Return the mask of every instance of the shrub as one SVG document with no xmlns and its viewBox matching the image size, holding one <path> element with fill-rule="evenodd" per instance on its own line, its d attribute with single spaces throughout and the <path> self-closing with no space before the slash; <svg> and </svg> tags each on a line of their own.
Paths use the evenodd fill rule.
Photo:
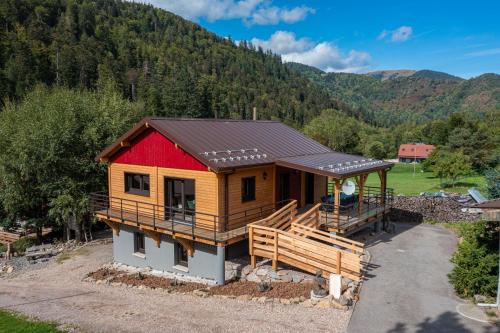
<svg viewBox="0 0 500 333">
<path fill-rule="evenodd" d="M 26 251 L 26 249 L 36 244 L 36 237 L 22 237 L 17 240 L 11 244 L 11 248 L 13 252 L 18 252 L 16 253 L 24 254 Z"/>
<path fill-rule="evenodd" d="M 491 199 L 500 198 L 500 169 L 496 168 L 498 169 L 492 169 L 486 170 L 485 175 L 487 183 L 487 187 L 488 195 Z"/>
<path fill-rule="evenodd" d="M 449 275 L 450 280 L 459 295 L 465 297 L 471 297 L 477 294 L 489 296 L 495 296 L 497 290 L 498 268 L 498 232 L 493 222 L 488 222 L 483 221 L 474 223 L 464 223 L 459 226 L 459 235 L 462 239 L 458 247 L 451 260 L 455 265 L 452 271 Z"/>
</svg>

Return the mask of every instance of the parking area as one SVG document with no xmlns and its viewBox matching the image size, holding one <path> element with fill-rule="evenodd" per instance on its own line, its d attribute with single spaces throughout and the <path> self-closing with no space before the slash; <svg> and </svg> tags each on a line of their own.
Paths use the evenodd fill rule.
<svg viewBox="0 0 500 333">
<path fill-rule="evenodd" d="M 497 332 L 498 328 L 486 323 L 482 323 L 465 318 L 457 312 L 457 306 L 464 302 L 456 297 L 447 277 L 452 268 L 450 258 L 457 246 L 457 239 L 453 232 L 437 225 L 396 223 L 396 234 L 383 233 L 371 241 L 367 248 L 372 257 L 367 275 L 368 279 L 363 285 L 359 301 L 354 310 L 348 329 L 348 333 L 379 332 L 409 333 L 414 332 L 486 333 Z"/>
</svg>

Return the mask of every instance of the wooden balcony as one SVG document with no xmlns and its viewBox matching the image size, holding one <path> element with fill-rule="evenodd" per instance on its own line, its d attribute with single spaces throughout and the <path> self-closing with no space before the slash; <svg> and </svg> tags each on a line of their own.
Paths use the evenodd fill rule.
<svg viewBox="0 0 500 333">
<path fill-rule="evenodd" d="M 394 195 L 393 194 L 393 189 L 387 188 L 384 193 L 380 189 L 373 187 L 365 187 L 362 195 L 356 193 L 354 202 L 339 205 L 335 204 L 322 203 L 320 209 L 320 226 L 328 231 L 343 235 L 348 235 L 364 227 L 368 224 L 380 218 L 385 214 L 389 212 L 392 207 Z"/>
<path fill-rule="evenodd" d="M 169 207 L 119 198 L 111 197 L 104 193 L 92 193 L 91 198 L 91 208 L 95 216 L 109 225 L 118 234 L 121 224 L 137 227 L 147 233 L 158 238 L 160 233 L 167 234 L 172 236 L 214 245 L 227 245 L 241 240 L 247 237 L 248 233 L 247 224 L 265 218 L 289 202 L 287 201 L 270 204 L 234 213 L 227 216 L 222 216 L 186 209 L 181 210 L 174 207 Z"/>
</svg>

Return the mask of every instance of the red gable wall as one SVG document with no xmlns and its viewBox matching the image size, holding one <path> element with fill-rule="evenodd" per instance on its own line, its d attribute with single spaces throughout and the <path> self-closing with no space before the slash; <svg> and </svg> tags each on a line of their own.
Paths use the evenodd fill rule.
<svg viewBox="0 0 500 333">
<path fill-rule="evenodd" d="M 132 141 L 129 147 L 124 147 L 111 157 L 111 162 L 117 163 L 170 168 L 207 171 L 208 167 L 203 164 L 181 149 L 174 146 L 176 145 L 154 129 L 148 129 L 142 133 Z"/>
</svg>

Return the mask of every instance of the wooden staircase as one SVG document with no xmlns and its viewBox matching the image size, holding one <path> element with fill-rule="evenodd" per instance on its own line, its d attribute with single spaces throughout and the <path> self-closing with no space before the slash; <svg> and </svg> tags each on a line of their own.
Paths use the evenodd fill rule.
<svg viewBox="0 0 500 333">
<path fill-rule="evenodd" d="M 252 266 L 256 267 L 256 258 L 259 257 L 271 259 L 273 268 L 277 269 L 278 262 L 285 263 L 313 274 L 320 269 L 326 278 L 333 273 L 338 274 L 357 281 L 361 278 L 361 256 L 364 250 L 364 244 L 330 234 L 318 229 L 320 225 L 320 204 L 316 205 L 305 213 L 297 217 L 297 202 L 294 200 L 263 220 L 257 221 L 248 225 L 249 231 L 249 250 Z"/>
</svg>

